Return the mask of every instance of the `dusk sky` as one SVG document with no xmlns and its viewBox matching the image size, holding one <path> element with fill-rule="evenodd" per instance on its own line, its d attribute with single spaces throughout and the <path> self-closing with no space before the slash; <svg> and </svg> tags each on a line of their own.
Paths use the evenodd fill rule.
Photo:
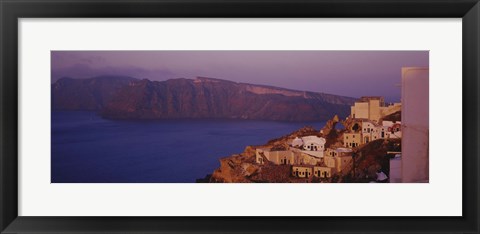
<svg viewBox="0 0 480 234">
<path fill-rule="evenodd" d="M 268 85 L 298 90 L 320 92 L 353 97 L 368 96 L 384 96 L 387 102 L 400 101 L 401 68 L 414 66 L 429 67 L 429 51 L 51 51 L 51 66 L 52 83 L 62 77 L 81 78 L 87 78 L 103 75 L 121 75 L 160 81 L 175 78 L 194 78 L 198 76 L 223 79 L 238 82 Z"/>
</svg>

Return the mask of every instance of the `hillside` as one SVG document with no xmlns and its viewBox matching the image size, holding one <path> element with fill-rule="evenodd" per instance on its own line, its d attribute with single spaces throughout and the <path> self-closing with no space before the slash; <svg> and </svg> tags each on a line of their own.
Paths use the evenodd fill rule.
<svg viewBox="0 0 480 234">
<path fill-rule="evenodd" d="M 51 98 L 52 110 L 100 110 L 118 92 L 120 88 L 127 86 L 130 82 L 138 80 L 134 78 L 119 76 L 101 76 L 85 79 L 76 79 L 65 77 L 60 79 L 51 85 Z"/>
<path fill-rule="evenodd" d="M 319 93 L 298 91 L 268 86 L 239 83 L 217 79 L 200 77 L 196 79 L 173 79 L 159 82 L 145 79 L 137 82 L 133 82 L 119 90 L 106 105 L 102 108 L 101 113 L 104 118 L 117 119 L 165 119 L 188 118 L 214 118 L 289 121 L 323 121 L 337 114 L 341 117 L 347 116 L 350 111 L 350 105 L 354 102 L 354 98 Z"/>
<path fill-rule="evenodd" d="M 401 151 L 401 139 L 381 139 L 372 141 L 354 150 L 358 155 L 355 159 L 355 177 L 352 177 L 352 165 L 348 165 L 339 173 L 328 179 L 321 179 L 313 176 L 309 178 L 298 178 L 291 175 L 291 165 L 276 165 L 268 161 L 264 164 L 259 164 L 255 162 L 255 150 L 258 148 L 275 148 L 282 150 L 296 137 L 300 137 L 308 135 L 315 135 L 324 137 L 329 141 L 335 142 L 342 138 L 342 134 L 340 130 L 331 129 L 341 137 L 333 136 L 325 136 L 318 131 L 310 127 L 304 127 L 285 136 L 270 140 L 267 144 L 259 146 L 246 146 L 244 152 L 220 159 L 220 167 L 215 170 L 204 178 L 196 180 L 197 182 L 208 183 L 298 183 L 313 182 L 346 183 L 367 183 L 375 180 L 377 170 L 381 170 L 388 174 L 390 169 L 389 161 L 390 159 L 387 155 L 387 151 Z"/>
</svg>

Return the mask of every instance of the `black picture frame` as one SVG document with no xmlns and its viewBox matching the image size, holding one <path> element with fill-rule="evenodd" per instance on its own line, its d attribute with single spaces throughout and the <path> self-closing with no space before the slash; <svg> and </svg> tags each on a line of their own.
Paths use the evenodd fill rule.
<svg viewBox="0 0 480 234">
<path fill-rule="evenodd" d="M 427 232 L 478 233 L 479 229 L 479 159 L 479 108 L 480 6 L 477 0 L 301 0 L 225 0 L 145 0 L 141 1 L 129 0 L 112 1 L 70 0 L 1 0 L 0 6 L 1 24 L 1 51 L 0 140 L 0 233 L 7 233 L 141 233 L 209 233 L 218 232 L 222 233 L 245 232 L 253 233 L 268 232 L 316 232 L 320 233 L 361 232 L 365 233 L 376 232 Z M 30 217 L 18 216 L 18 78 L 18 18 L 37 18 L 77 17 L 101 18 L 110 17 L 254 17 L 320 17 L 427 18 L 462 18 L 463 56 L 462 98 L 463 116 L 462 128 L 463 142 L 462 156 L 463 172 L 462 177 L 463 213 L 462 217 Z"/>
</svg>

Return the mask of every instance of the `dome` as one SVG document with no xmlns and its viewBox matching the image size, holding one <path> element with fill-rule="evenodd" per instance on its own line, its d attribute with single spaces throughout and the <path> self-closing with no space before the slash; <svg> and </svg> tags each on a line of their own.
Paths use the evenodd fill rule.
<svg viewBox="0 0 480 234">
<path fill-rule="evenodd" d="M 292 141 L 292 146 L 302 146 L 303 144 L 303 140 L 297 137 Z"/>
</svg>

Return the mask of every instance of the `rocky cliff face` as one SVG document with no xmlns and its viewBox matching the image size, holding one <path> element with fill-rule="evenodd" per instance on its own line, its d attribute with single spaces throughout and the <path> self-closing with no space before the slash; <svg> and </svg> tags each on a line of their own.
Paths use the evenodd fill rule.
<svg viewBox="0 0 480 234">
<path fill-rule="evenodd" d="M 102 76 L 86 79 L 61 78 L 51 85 L 51 94 L 52 110 L 100 110 L 122 87 L 126 86 L 131 82 L 138 80 L 130 77 L 114 76 Z"/>
<path fill-rule="evenodd" d="M 389 121 L 401 121 L 401 111 L 396 111 L 398 112 L 395 112 L 391 114 L 387 115 L 382 118 L 382 120 Z"/>
<path fill-rule="evenodd" d="M 265 145 L 259 146 L 247 146 L 244 151 L 244 152 L 220 159 L 220 167 L 213 172 L 208 178 L 202 179 L 202 182 L 219 183 L 304 183 L 305 179 L 291 176 L 291 165 L 276 165 L 268 161 L 261 165 L 255 162 L 255 151 L 257 147 L 267 148 L 280 150 L 284 147 L 296 137 L 311 135 L 323 136 L 319 131 L 309 126 L 306 126 L 296 131 L 284 136 L 268 141 Z"/>
<path fill-rule="evenodd" d="M 52 110 L 92 110 L 99 111 L 104 118 L 117 119 L 161 119 L 194 118 L 249 119 L 284 121 L 323 121 L 337 114 L 341 117 L 348 116 L 350 109 L 350 105 L 354 102 L 353 98 L 320 93 L 299 91 L 267 86 L 239 83 L 223 80 L 210 78 L 184 79 L 173 79 L 161 82 L 117 76 L 103 76 L 87 79 L 81 79 L 63 78 L 52 84 Z"/>
<path fill-rule="evenodd" d="M 353 167 L 349 164 L 339 173 L 327 180 L 314 177 L 306 179 L 291 176 L 291 165 L 275 165 L 267 160 L 264 165 L 255 163 L 255 150 L 257 147 L 273 149 L 285 145 L 296 137 L 300 137 L 308 135 L 315 135 L 325 137 L 328 142 L 340 143 L 339 146 L 342 146 L 343 131 L 332 129 L 327 137 L 311 127 L 304 127 L 290 134 L 271 140 L 267 144 L 260 146 L 247 146 L 244 152 L 220 159 L 220 167 L 206 178 L 201 180 L 201 182 L 219 183 L 294 183 L 317 182 L 346 183 L 367 183 L 375 179 L 377 170 L 381 170 L 388 174 L 390 169 L 389 164 L 390 157 L 386 157 L 387 151 L 401 151 L 401 139 L 379 139 L 365 144 L 354 150 L 357 156 L 355 158 L 355 176 L 352 178 Z M 336 118 L 332 118 L 332 122 L 337 122 Z M 333 136 L 332 132 L 337 132 Z"/>
<path fill-rule="evenodd" d="M 328 94 L 309 92 L 304 92 L 273 87 L 238 83 L 223 80 L 208 78 L 198 78 L 196 79 L 174 79 L 160 82 L 147 80 L 133 82 L 116 93 L 108 104 L 101 110 L 102 117 L 114 119 L 160 119 L 183 118 L 212 118 L 247 119 L 286 121 L 321 121 L 326 120 L 336 114 L 342 117 L 349 115 L 350 106 L 356 99 Z"/>
</svg>

